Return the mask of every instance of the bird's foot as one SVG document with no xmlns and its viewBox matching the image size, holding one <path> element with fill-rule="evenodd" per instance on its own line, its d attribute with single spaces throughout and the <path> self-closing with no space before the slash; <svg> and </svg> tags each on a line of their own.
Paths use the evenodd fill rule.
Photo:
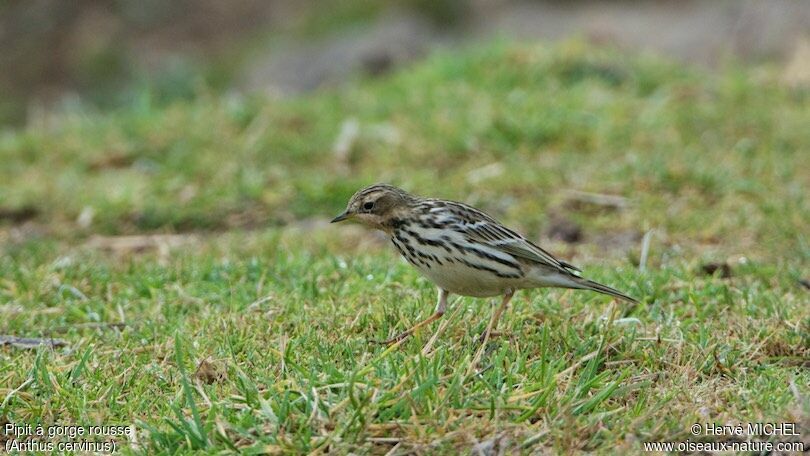
<svg viewBox="0 0 810 456">
<path fill-rule="evenodd" d="M 390 346 L 404 340 L 405 339 L 412 335 L 412 332 L 406 331 L 386 340 L 380 340 L 370 339 L 369 342 L 374 344 Z"/>
<path fill-rule="evenodd" d="M 413 334 L 420 328 L 431 323 L 436 320 L 440 318 L 444 314 L 444 310 L 440 307 L 435 313 L 425 320 L 422 321 L 413 326 L 409 329 L 392 338 L 385 341 L 372 341 L 380 344 L 389 345 L 389 346 L 400 342 Z"/>
<path fill-rule="evenodd" d="M 486 331 L 482 333 L 481 333 L 477 340 L 479 344 L 483 344 L 486 339 L 487 339 L 487 335 Z M 501 332 L 497 332 L 493 331 L 494 332 L 490 332 L 488 339 L 492 339 L 496 337 L 499 337 L 504 335 L 505 334 Z"/>
</svg>

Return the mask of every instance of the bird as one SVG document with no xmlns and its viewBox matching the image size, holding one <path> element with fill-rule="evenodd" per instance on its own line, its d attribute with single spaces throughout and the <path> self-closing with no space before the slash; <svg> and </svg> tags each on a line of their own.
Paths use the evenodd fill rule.
<svg viewBox="0 0 810 456">
<path fill-rule="evenodd" d="M 487 297 L 502 296 L 500 305 L 494 312 L 486 329 L 481 338 L 483 345 L 487 343 L 501 316 L 517 290 L 552 287 L 595 291 L 635 304 L 637 300 L 615 289 L 583 277 L 580 269 L 557 258 L 519 233 L 505 226 L 479 209 L 460 202 L 416 196 L 390 184 L 378 183 L 359 190 L 349 199 L 345 211 L 333 218 L 330 223 L 353 221 L 385 233 L 402 256 L 424 276 L 438 287 L 438 301 L 434 312 L 430 317 L 382 343 L 389 345 L 403 340 L 421 328 L 441 318 L 447 310 L 448 297 L 452 294 L 474 297 Z"/>
</svg>

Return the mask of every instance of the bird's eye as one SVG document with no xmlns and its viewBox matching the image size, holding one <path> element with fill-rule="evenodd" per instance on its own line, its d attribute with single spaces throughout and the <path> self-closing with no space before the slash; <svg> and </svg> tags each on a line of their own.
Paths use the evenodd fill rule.
<svg viewBox="0 0 810 456">
<path fill-rule="evenodd" d="M 370 211 L 374 206 L 374 202 L 370 201 L 368 201 L 363 204 L 363 209 L 367 211 Z"/>
</svg>

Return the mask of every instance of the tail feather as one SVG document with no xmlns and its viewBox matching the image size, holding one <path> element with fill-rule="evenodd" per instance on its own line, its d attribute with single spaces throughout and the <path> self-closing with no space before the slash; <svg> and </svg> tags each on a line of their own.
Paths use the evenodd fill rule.
<svg viewBox="0 0 810 456">
<path fill-rule="evenodd" d="M 560 287 L 564 288 L 588 290 L 594 291 L 621 299 L 634 304 L 639 304 L 637 300 L 617 290 L 594 281 L 569 273 L 564 274 L 560 273 L 554 274 L 549 274 L 544 270 L 538 270 L 538 273 L 534 278 L 536 286 L 541 287 Z"/>
<path fill-rule="evenodd" d="M 575 288 L 591 290 L 618 298 L 634 304 L 638 304 L 637 300 L 615 289 L 591 280 L 581 278 L 576 281 L 579 286 Z"/>
</svg>

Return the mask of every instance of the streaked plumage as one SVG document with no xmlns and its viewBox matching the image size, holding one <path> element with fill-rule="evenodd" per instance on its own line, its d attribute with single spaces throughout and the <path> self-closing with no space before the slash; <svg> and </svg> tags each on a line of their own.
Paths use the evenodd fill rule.
<svg viewBox="0 0 810 456">
<path fill-rule="evenodd" d="M 344 213 L 335 218 L 333 222 L 354 219 L 370 227 L 381 230 L 389 235 L 393 244 L 408 262 L 445 292 L 444 301 L 447 293 L 478 297 L 502 295 L 510 297 L 515 290 L 545 287 L 557 287 L 592 290 L 632 302 L 637 302 L 632 298 L 609 287 L 581 277 L 579 268 L 557 259 L 548 252 L 481 211 L 463 203 L 443 200 L 416 197 L 398 188 L 384 184 L 377 184 L 358 191 L 351 199 Z M 438 316 L 444 313 L 441 295 Z"/>
</svg>

